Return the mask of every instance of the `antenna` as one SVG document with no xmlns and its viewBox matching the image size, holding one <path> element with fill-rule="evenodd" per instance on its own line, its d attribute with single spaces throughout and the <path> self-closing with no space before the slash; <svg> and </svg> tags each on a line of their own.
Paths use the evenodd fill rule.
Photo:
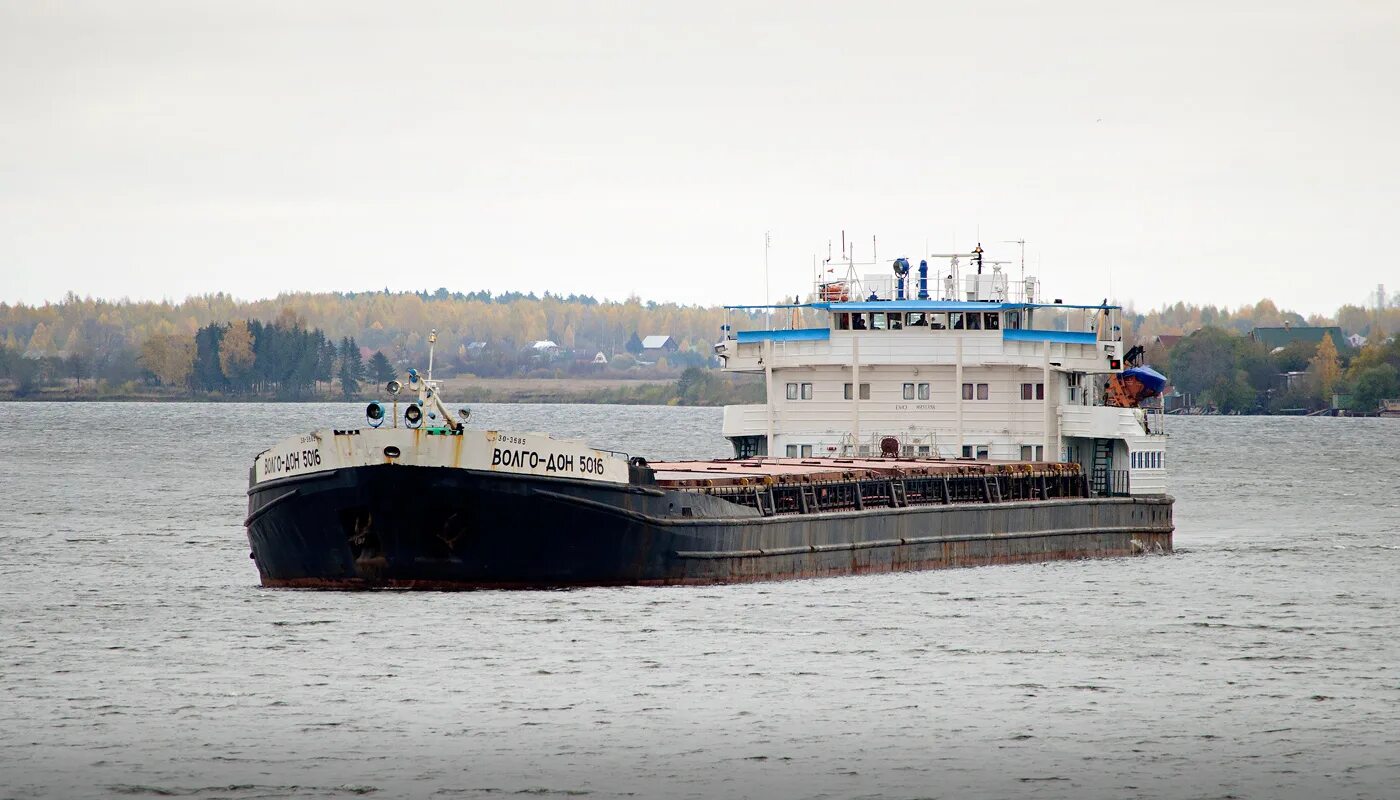
<svg viewBox="0 0 1400 800">
<path fill-rule="evenodd" d="M 769 272 L 769 251 L 771 243 L 771 231 L 765 231 L 764 268 L 765 285 L 764 306 L 770 306 L 767 310 L 767 314 L 768 320 L 767 325 L 768 329 L 772 330 L 772 311 L 769 299 L 770 295 Z"/>
<path fill-rule="evenodd" d="M 1025 248 L 1026 242 L 1023 238 L 1016 240 L 1003 240 L 1003 243 L 1014 243 L 1020 245 L 1020 258 L 1021 280 L 1024 286 L 1025 276 Z"/>
</svg>

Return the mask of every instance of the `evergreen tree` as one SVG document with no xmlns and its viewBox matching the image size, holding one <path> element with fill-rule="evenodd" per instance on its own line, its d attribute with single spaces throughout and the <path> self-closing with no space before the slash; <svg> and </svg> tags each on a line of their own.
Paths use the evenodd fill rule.
<svg viewBox="0 0 1400 800">
<path fill-rule="evenodd" d="M 226 391 L 228 387 L 228 380 L 220 366 L 220 348 L 226 328 L 216 323 L 212 323 L 197 332 L 195 338 L 195 357 L 193 365 L 192 383 L 196 390 L 206 392 Z"/>
<path fill-rule="evenodd" d="M 625 348 L 627 351 L 635 356 L 641 353 L 643 349 L 643 343 L 636 330 L 634 330 L 626 343 Z"/>
<path fill-rule="evenodd" d="M 341 340 L 340 351 L 340 363 L 339 378 L 341 383 L 343 396 L 348 400 L 353 399 L 358 396 L 360 389 L 360 383 L 365 377 L 365 366 L 358 346 L 353 337 L 346 337 Z"/>
<path fill-rule="evenodd" d="M 396 371 L 382 351 L 377 350 L 370 359 L 369 370 L 374 382 L 382 386 L 396 377 Z"/>
<path fill-rule="evenodd" d="M 335 343 L 327 338 L 321 331 L 317 329 L 316 334 L 318 338 L 317 349 L 317 359 L 315 368 L 314 379 L 319 382 L 325 383 L 329 387 L 335 377 L 336 369 L 337 349 Z"/>
</svg>

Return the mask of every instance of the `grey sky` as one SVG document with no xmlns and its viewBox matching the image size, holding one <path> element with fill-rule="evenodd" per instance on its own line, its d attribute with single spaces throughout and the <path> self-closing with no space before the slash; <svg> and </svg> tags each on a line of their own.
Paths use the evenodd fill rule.
<svg viewBox="0 0 1400 800">
<path fill-rule="evenodd" d="M 708 303 L 761 301 L 764 230 L 772 230 L 773 297 L 807 290 L 812 258 L 845 228 L 864 259 L 876 234 L 882 259 L 970 246 L 977 231 L 995 256 L 1015 258 L 1007 239 L 1027 238 L 1030 265 L 1053 295 L 1094 302 L 1109 292 L 1145 307 L 1176 299 L 1235 305 L 1271 295 L 1282 306 L 1330 313 L 1342 302 L 1363 302 L 1379 281 L 1399 290 L 1394 220 L 1400 199 L 1400 2 L 1129 3 L 564 3 L 0 2 L 0 300 L 33 302 L 77 293 L 159 299 L 220 290 L 251 299 L 287 290 L 437 288 L 572 292 Z"/>
</svg>

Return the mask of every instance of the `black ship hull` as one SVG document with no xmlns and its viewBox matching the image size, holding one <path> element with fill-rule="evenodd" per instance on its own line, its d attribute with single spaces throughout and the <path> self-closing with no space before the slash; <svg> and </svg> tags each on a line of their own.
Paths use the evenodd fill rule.
<svg viewBox="0 0 1400 800">
<path fill-rule="evenodd" d="M 414 467 L 384 464 L 341 468 L 256 484 L 249 492 L 248 538 L 263 585 L 272 587 L 461 589 L 730 583 L 1161 552 L 1172 548 L 1172 501 L 1170 497 L 1083 497 L 995 502 L 960 502 L 774 515 L 709 494 L 650 486 L 617 484 L 440 467 Z"/>
</svg>

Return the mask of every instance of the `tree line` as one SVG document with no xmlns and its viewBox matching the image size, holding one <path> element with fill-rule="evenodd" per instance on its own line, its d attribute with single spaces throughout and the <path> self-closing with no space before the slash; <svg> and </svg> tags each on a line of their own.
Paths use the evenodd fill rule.
<svg viewBox="0 0 1400 800">
<path fill-rule="evenodd" d="M 1335 397 L 1341 400 L 1341 406 L 1355 412 L 1374 412 L 1382 400 L 1400 397 L 1400 339 L 1388 337 L 1377 327 L 1372 327 L 1370 341 L 1359 350 L 1338 346 L 1328 334 L 1317 344 L 1298 340 L 1271 352 L 1262 343 L 1227 328 L 1203 327 L 1178 341 L 1165 357 L 1173 385 L 1192 399 L 1194 404 L 1224 413 L 1278 413 L 1319 410 L 1330 407 Z"/>
<path fill-rule="evenodd" d="M 714 367 L 712 347 L 726 323 L 735 331 L 762 326 L 762 313 L 640 301 L 604 301 L 583 295 L 461 293 L 440 289 L 430 292 L 289 293 L 265 300 L 241 301 L 224 294 L 203 295 L 179 302 L 113 301 L 68 295 L 59 303 L 0 305 L 0 388 L 23 396 L 61 385 L 131 396 L 149 388 L 209 395 L 299 398 L 353 394 L 365 380 L 427 364 L 428 331 L 439 331 L 436 368 L 440 376 L 611 377 L 679 379 L 685 369 Z M 1390 357 L 1338 348 L 1336 371 L 1308 366 L 1318 354 L 1291 345 L 1282 353 L 1264 353 L 1244 335 L 1256 326 L 1331 325 L 1380 341 L 1385 330 L 1400 330 L 1400 308 L 1372 309 L 1343 305 L 1334 317 L 1305 316 L 1278 308 L 1268 299 L 1234 309 L 1178 303 L 1149 311 L 1124 309 L 1125 340 L 1150 344 L 1159 334 L 1201 334 L 1180 355 L 1149 351 L 1154 363 L 1167 366 L 1174 381 L 1204 403 L 1229 411 L 1322 407 L 1335 392 L 1361 403 L 1389 388 L 1387 366 L 1400 367 Z M 670 335 L 680 346 L 675 352 L 645 352 L 640 339 L 653 334 Z M 1277 386 L 1279 372 L 1306 371 L 1309 377 Z"/>
</svg>

